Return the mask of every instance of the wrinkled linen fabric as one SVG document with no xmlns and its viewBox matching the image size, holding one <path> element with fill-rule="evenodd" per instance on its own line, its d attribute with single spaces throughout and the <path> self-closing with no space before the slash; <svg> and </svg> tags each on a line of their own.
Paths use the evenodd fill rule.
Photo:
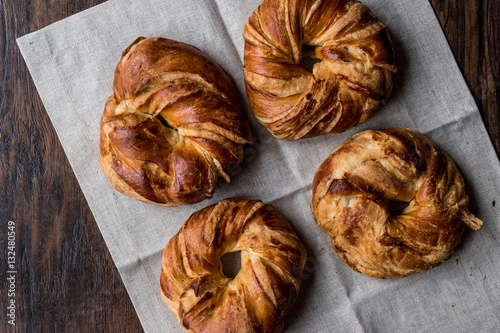
<svg viewBox="0 0 500 333">
<path fill-rule="evenodd" d="M 260 1 L 111 0 L 20 38 L 18 43 L 43 102 L 146 332 L 183 332 L 176 318 L 161 299 L 159 284 L 162 251 L 169 240 L 193 212 L 226 198 L 259 199 L 272 204 L 287 217 L 309 252 L 299 296 L 291 312 L 285 318 L 284 332 L 490 332 L 499 328 L 500 294 L 499 242 L 500 228 L 500 165 L 471 94 L 458 68 L 431 6 L 427 0 L 364 1 L 389 29 L 394 45 L 399 72 L 394 76 L 394 90 L 388 103 L 362 125 L 341 134 L 333 134 L 292 142 L 275 139 L 252 115 L 245 96 L 243 73 L 243 26 Z M 114 69 L 124 49 L 139 36 L 160 36 L 192 44 L 216 61 L 232 76 L 239 92 L 242 109 L 253 125 L 254 145 L 245 149 L 245 159 L 242 169 L 235 171 L 230 184 L 221 181 L 214 197 L 192 206 L 160 207 L 136 201 L 115 191 L 100 170 L 98 161 L 100 120 L 106 99 L 111 94 Z M 355 272 L 340 260 L 330 245 L 328 236 L 315 224 L 310 208 L 312 178 L 318 167 L 334 148 L 354 133 L 367 129 L 378 129 L 388 127 L 412 128 L 426 134 L 455 160 L 464 177 L 471 202 L 470 210 L 485 222 L 478 232 L 467 231 L 452 258 L 440 266 L 404 279 L 378 280 Z"/>
</svg>

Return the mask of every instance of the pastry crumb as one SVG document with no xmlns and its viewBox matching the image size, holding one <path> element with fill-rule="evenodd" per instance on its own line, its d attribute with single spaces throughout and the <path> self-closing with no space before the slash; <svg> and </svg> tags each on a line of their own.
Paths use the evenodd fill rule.
<svg viewBox="0 0 500 333">
<path fill-rule="evenodd" d="M 483 279 L 486 279 L 486 275 L 483 275 Z"/>
<path fill-rule="evenodd" d="M 458 259 L 455 259 L 455 264 L 458 265 Z"/>
<path fill-rule="evenodd" d="M 455 305 L 451 305 L 452 309 Z"/>
</svg>

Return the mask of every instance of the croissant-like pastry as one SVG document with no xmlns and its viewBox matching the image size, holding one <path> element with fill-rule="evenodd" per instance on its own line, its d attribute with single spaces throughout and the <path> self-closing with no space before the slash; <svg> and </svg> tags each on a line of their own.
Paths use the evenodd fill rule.
<svg viewBox="0 0 500 333">
<path fill-rule="evenodd" d="M 306 258 L 306 250 L 285 218 L 270 205 L 257 201 L 228 199 L 194 213 L 184 224 L 179 232 L 168 243 L 164 251 L 163 256 L 160 284 L 163 299 L 179 320 L 183 328 L 189 332 L 280 332 L 284 323 L 283 316 L 290 310 L 296 299 Z M 220 258 L 226 253 L 241 251 L 241 269 L 233 280 L 223 274 Z"/>
<path fill-rule="evenodd" d="M 313 186 L 312 209 L 316 222 L 331 238 L 331 243 L 341 259 L 356 271 L 378 278 L 403 277 L 429 269 L 447 260 L 460 241 L 465 225 L 477 231 L 483 223 L 468 211 L 468 198 L 465 192 L 463 178 L 448 155 L 422 134 L 409 130 L 392 128 L 383 130 L 371 130 L 357 133 L 335 149 L 323 162 L 314 177 Z M 388 201 L 410 202 L 400 215 L 391 216 Z"/>
<path fill-rule="evenodd" d="M 113 95 L 109 97 L 101 120 L 100 159 L 101 168 L 113 186 L 122 193 L 141 201 L 168 206 L 196 203 L 213 195 L 218 175 L 227 181 L 243 158 L 242 145 L 252 141 L 249 123 L 239 110 L 238 98 L 230 78 L 222 68 L 195 47 L 179 42 L 162 38 L 146 38 L 140 37 L 125 50 L 116 68 L 113 86 Z"/>
<path fill-rule="evenodd" d="M 277 138 L 291 140 L 331 133 L 342 132 L 365 121 L 382 105 L 386 102 L 392 89 L 392 73 L 397 70 L 394 60 L 392 45 L 386 27 L 371 14 L 368 7 L 354 0 L 264 0 L 249 19 L 244 28 L 245 47 L 244 52 L 244 71 L 247 93 L 251 107 L 256 117 Z M 315 64 L 311 73 L 299 65 L 302 57 L 302 45 L 315 46 L 315 55 L 321 62 Z"/>
</svg>

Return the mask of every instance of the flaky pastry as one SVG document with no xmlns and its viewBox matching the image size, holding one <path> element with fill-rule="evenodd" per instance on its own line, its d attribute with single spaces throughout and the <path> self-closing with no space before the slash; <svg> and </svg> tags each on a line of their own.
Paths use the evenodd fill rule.
<svg viewBox="0 0 500 333">
<path fill-rule="evenodd" d="M 244 52 L 244 71 L 247 93 L 251 107 L 258 120 L 280 139 L 292 140 L 324 134 L 342 132 L 365 121 L 382 105 L 386 102 L 392 89 L 392 75 L 397 69 L 394 60 L 392 44 L 386 27 L 372 14 L 367 6 L 355 0 L 264 0 L 262 4 L 254 11 L 244 28 L 245 47 Z M 315 64 L 311 73 L 299 65 L 303 56 L 302 45 L 315 46 L 315 56 L 322 61 Z"/>
<path fill-rule="evenodd" d="M 242 145 L 252 141 L 249 123 L 239 111 L 238 97 L 229 77 L 222 68 L 195 47 L 179 42 L 163 38 L 144 38 L 140 37 L 125 50 L 116 68 L 113 86 L 113 95 L 109 97 L 101 120 L 100 159 L 101 168 L 113 186 L 119 191 L 135 199 L 154 204 L 170 206 L 195 203 L 212 196 L 216 186 L 217 175 L 229 182 L 230 174 L 243 159 Z"/>
<path fill-rule="evenodd" d="M 296 299 L 306 258 L 306 251 L 286 219 L 270 205 L 257 201 L 228 199 L 194 213 L 184 224 L 179 232 L 168 243 L 164 251 L 160 283 L 163 300 L 178 318 L 183 328 L 190 332 L 280 332 L 283 325 L 283 316 L 290 310 Z M 220 259 L 225 253 L 241 251 L 241 269 L 233 279 L 224 275 Z"/>
<path fill-rule="evenodd" d="M 415 131 L 394 128 L 382 130 L 371 130 L 357 133 L 335 149 L 323 162 L 315 175 L 313 183 L 312 211 L 317 224 L 330 236 L 332 246 L 344 262 L 357 271 L 376 278 L 403 277 L 429 269 L 447 260 L 460 240 L 465 226 L 478 230 L 483 223 L 468 211 L 468 198 L 465 192 L 463 178 L 448 155 L 425 136 Z M 408 202 L 409 204 L 400 215 L 391 215 L 388 201 Z"/>
</svg>

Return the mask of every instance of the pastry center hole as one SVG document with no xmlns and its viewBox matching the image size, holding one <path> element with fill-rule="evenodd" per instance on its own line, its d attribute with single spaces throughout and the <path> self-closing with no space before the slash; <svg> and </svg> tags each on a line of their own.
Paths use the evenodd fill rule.
<svg viewBox="0 0 500 333">
<path fill-rule="evenodd" d="M 299 65 L 311 73 L 313 72 L 313 68 L 316 63 L 321 62 L 321 60 L 315 56 L 315 51 L 316 47 L 315 46 L 307 45 L 302 45 L 301 58 Z"/>
<path fill-rule="evenodd" d="M 156 117 L 165 127 L 173 129 L 173 127 L 169 125 L 165 118 L 160 114 L 159 113 Z"/>
<path fill-rule="evenodd" d="M 386 202 L 388 203 L 390 214 L 392 216 L 404 215 L 404 210 L 409 206 L 410 202 L 405 202 L 391 201 Z"/>
<path fill-rule="evenodd" d="M 220 259 L 222 266 L 224 275 L 230 278 L 235 278 L 236 276 L 239 272 L 241 268 L 241 251 L 238 251 L 234 252 L 230 252 L 223 255 Z"/>
</svg>

